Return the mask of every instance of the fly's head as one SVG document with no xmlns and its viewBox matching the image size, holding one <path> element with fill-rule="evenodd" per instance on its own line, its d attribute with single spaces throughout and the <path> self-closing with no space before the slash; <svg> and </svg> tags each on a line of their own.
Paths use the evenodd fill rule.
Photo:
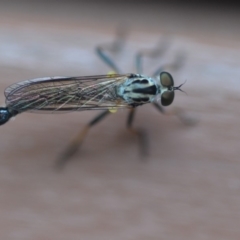
<svg viewBox="0 0 240 240">
<path fill-rule="evenodd" d="M 166 72 L 161 72 L 160 75 L 160 85 L 161 93 L 160 91 L 161 97 L 161 103 L 163 106 L 167 106 L 171 104 L 172 104 L 175 95 L 174 91 L 177 90 L 184 92 L 181 89 L 181 87 L 184 83 L 176 87 L 175 85 L 174 87 L 174 81 L 170 73 Z"/>
</svg>

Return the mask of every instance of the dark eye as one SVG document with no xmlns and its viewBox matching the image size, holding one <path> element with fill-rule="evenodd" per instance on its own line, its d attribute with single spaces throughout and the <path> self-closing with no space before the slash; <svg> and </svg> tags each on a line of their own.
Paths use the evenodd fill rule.
<svg viewBox="0 0 240 240">
<path fill-rule="evenodd" d="M 175 94 L 174 95 L 174 91 L 168 91 L 164 92 L 161 96 L 161 103 L 163 106 L 167 106 L 171 104 L 173 102 Z"/>
<path fill-rule="evenodd" d="M 170 88 L 168 87 L 173 87 L 174 85 L 174 81 L 171 75 L 172 74 L 170 74 L 167 72 L 161 72 L 160 77 L 160 81 L 162 85 L 162 86 L 166 87 Z"/>
</svg>

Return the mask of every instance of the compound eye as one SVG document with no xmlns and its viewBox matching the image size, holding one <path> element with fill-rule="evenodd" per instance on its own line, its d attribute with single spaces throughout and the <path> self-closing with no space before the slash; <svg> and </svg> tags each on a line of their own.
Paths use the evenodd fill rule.
<svg viewBox="0 0 240 240">
<path fill-rule="evenodd" d="M 169 87 L 173 87 L 174 85 L 174 81 L 171 75 L 172 74 L 170 74 L 167 72 L 162 72 L 160 75 L 160 82 L 162 86 L 169 88 Z"/>
<path fill-rule="evenodd" d="M 173 102 L 175 94 L 174 91 L 168 91 L 164 92 L 161 96 L 161 103 L 163 106 L 167 106 L 171 104 Z"/>
</svg>

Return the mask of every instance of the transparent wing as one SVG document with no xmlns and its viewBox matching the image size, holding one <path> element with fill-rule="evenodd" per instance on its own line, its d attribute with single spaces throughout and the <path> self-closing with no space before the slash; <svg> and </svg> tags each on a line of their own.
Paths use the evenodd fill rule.
<svg viewBox="0 0 240 240">
<path fill-rule="evenodd" d="M 116 92 L 117 87 L 131 76 L 131 74 L 126 74 L 122 75 L 118 74 L 112 75 L 102 75 L 79 77 L 64 77 L 40 78 L 21 82 L 12 85 L 5 90 L 6 102 L 8 108 L 19 112 L 30 111 L 44 112 L 45 111 L 54 113 L 66 111 L 75 111 L 118 108 L 124 108 L 129 107 L 128 103 L 118 96 Z"/>
</svg>

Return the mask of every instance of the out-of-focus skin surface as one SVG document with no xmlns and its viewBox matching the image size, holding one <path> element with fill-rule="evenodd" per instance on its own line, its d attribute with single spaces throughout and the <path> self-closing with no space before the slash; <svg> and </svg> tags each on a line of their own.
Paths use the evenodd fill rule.
<svg viewBox="0 0 240 240">
<path fill-rule="evenodd" d="M 186 62 L 180 70 L 172 72 L 176 85 L 188 80 L 182 89 L 188 93 L 176 92 L 175 101 L 167 109 L 182 108 L 190 116 L 199 119 L 197 126 L 185 127 L 175 116 L 163 116 L 149 104 L 138 108 L 134 125 L 145 130 L 148 134 L 150 154 L 144 162 L 139 155 L 137 138 L 125 129 L 127 111 L 120 111 L 111 115 L 91 130 L 80 150 L 69 162 L 63 170 L 59 172 L 53 167 L 56 159 L 72 138 L 98 112 L 85 112 L 53 115 L 25 113 L 20 115 L 0 128 L 0 239 L 32 240 L 49 239 L 89 239 L 93 240 L 112 239 L 150 240 L 154 239 L 201 240 L 206 239 L 227 240 L 240 239 L 240 106 L 239 88 L 240 84 L 240 35 L 237 27 L 240 20 L 234 12 L 212 11 L 189 9 L 178 10 L 165 5 L 158 9 L 147 6 L 130 7 L 122 6 L 101 6 L 97 5 L 78 7 L 61 4 L 57 8 L 42 6 L 41 7 L 15 5 L 3 5 L 0 10 L 0 100 L 4 104 L 4 89 L 12 83 L 37 77 L 106 74 L 110 69 L 94 54 L 94 48 L 97 44 L 111 42 L 114 38 L 117 26 L 127 24 L 129 33 L 124 51 L 114 57 L 125 73 L 134 72 L 134 55 L 140 48 L 153 48 L 163 36 L 169 36 L 171 44 L 164 57 L 152 60 L 144 59 L 144 73 L 149 74 L 156 67 L 164 63 L 172 62 L 179 50 L 184 50 L 187 54 Z"/>
</svg>

